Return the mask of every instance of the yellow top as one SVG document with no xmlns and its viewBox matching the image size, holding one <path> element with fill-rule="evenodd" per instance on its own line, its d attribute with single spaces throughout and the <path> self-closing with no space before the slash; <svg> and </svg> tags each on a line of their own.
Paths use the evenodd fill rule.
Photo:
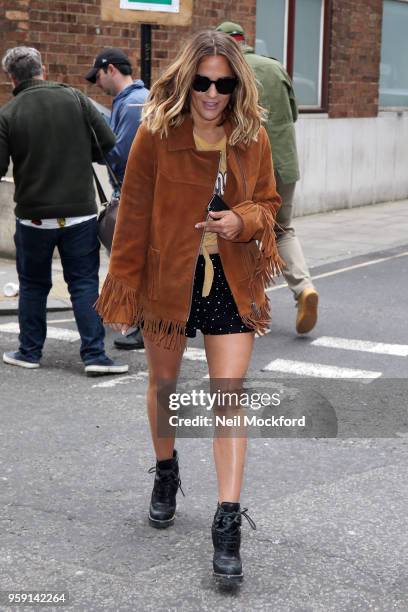
<svg viewBox="0 0 408 612">
<path fill-rule="evenodd" d="M 221 197 L 224 195 L 227 175 L 227 161 L 226 148 L 227 140 L 225 135 L 219 142 L 213 144 L 209 143 L 194 133 L 194 139 L 197 150 L 208 151 L 220 151 L 220 163 L 214 189 L 214 193 Z M 206 231 L 203 238 L 200 254 L 204 255 L 205 261 L 205 269 L 204 282 L 202 292 L 202 297 L 207 297 L 211 291 L 214 275 L 214 271 L 212 262 L 209 256 L 209 252 L 214 253 L 218 253 L 217 233 Z"/>
</svg>

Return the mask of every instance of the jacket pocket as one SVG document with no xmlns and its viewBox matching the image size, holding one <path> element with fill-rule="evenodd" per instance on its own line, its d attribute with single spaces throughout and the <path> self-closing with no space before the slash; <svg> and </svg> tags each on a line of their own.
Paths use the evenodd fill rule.
<svg viewBox="0 0 408 612">
<path fill-rule="evenodd" d="M 150 246 L 149 245 L 147 266 L 148 270 L 147 286 L 149 299 L 153 300 L 157 300 L 159 296 L 160 270 L 160 251 Z"/>
</svg>

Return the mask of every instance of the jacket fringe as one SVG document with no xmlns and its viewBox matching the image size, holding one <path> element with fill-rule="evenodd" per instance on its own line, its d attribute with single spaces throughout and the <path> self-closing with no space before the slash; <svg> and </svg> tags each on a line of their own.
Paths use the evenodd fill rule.
<svg viewBox="0 0 408 612">
<path fill-rule="evenodd" d="M 265 302 L 260 306 L 253 304 L 251 312 L 246 314 L 240 315 L 242 322 L 248 327 L 260 335 L 264 335 L 268 331 L 271 318 L 270 313 L 270 302 L 267 296 L 265 296 Z"/>
<path fill-rule="evenodd" d="M 265 217 L 264 230 L 263 234 L 259 242 L 259 255 L 256 264 L 254 275 L 250 282 L 250 288 L 254 300 L 251 305 L 251 312 L 241 315 L 241 319 L 245 325 L 260 335 L 265 334 L 268 330 L 271 319 L 270 308 L 270 302 L 268 298 L 264 293 L 267 286 L 274 282 L 274 278 L 282 273 L 282 269 L 285 265 L 284 261 L 280 256 L 277 248 L 274 228 L 274 222 L 269 211 L 263 210 L 262 213 Z M 255 296 L 262 294 L 266 296 L 262 305 L 258 305 L 255 301 Z"/>
<path fill-rule="evenodd" d="M 144 337 L 146 337 L 156 344 L 170 350 L 174 350 L 181 349 L 185 338 L 186 324 L 177 320 L 161 319 L 154 319 L 144 318 L 140 324 L 142 328 Z"/>
<path fill-rule="evenodd" d="M 282 273 L 282 268 L 285 267 L 285 261 L 279 256 L 274 229 L 274 221 L 269 210 L 262 209 L 262 213 L 265 217 L 264 222 L 264 230 L 261 238 L 259 242 L 259 255 L 256 267 L 255 274 L 254 283 L 262 283 L 262 288 L 264 289 L 274 282 L 274 278 Z"/>
<path fill-rule="evenodd" d="M 143 335 L 156 344 L 170 350 L 175 350 L 181 348 L 185 335 L 186 327 L 186 323 L 181 321 L 170 319 L 159 319 L 146 315 L 144 312 L 143 306 L 138 303 L 138 292 L 134 289 L 126 285 L 108 273 L 100 295 L 94 306 L 96 310 L 106 324 L 115 323 L 127 323 L 125 324 L 141 327 Z"/>
<path fill-rule="evenodd" d="M 131 325 L 135 322 L 140 320 L 141 312 L 141 308 L 138 304 L 137 291 L 108 273 L 105 280 L 99 297 L 94 305 L 94 307 L 105 323 L 125 323 Z"/>
</svg>

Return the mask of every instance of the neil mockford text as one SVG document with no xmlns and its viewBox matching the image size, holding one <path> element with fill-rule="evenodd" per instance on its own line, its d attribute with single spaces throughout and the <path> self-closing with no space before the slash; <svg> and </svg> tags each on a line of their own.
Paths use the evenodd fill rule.
<svg viewBox="0 0 408 612">
<path fill-rule="evenodd" d="M 214 410 L 214 415 L 200 414 L 191 415 L 179 414 L 172 414 L 167 421 L 171 427 L 183 427 L 204 428 L 213 426 L 220 427 L 275 427 L 279 428 L 292 427 L 305 427 L 305 415 L 298 418 L 288 418 L 283 415 L 247 414 L 242 413 L 240 409 L 258 410 L 281 406 L 280 392 L 270 393 L 265 392 L 261 393 L 249 391 L 228 392 L 219 390 L 212 393 L 201 390 L 193 390 L 188 392 L 170 394 L 168 398 L 170 410 L 175 411 L 192 408 L 208 411 Z M 226 414 L 220 414 L 220 409 L 233 409 L 233 415 L 230 411 Z"/>
<path fill-rule="evenodd" d="M 168 420 L 170 427 L 190 427 L 199 428 L 216 426 L 217 427 L 229 427 L 238 428 L 243 426 L 246 427 L 294 427 L 304 428 L 306 425 L 306 419 L 304 415 L 298 418 L 289 418 L 282 415 L 278 417 L 272 416 L 267 417 L 255 415 L 238 414 L 233 416 L 217 415 L 214 417 L 202 415 L 197 415 L 193 417 L 184 417 L 177 415 L 171 415 Z"/>
</svg>

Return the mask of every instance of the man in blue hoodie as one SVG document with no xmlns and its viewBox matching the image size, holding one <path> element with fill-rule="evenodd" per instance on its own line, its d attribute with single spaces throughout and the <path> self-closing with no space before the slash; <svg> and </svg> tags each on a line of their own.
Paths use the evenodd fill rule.
<svg viewBox="0 0 408 612">
<path fill-rule="evenodd" d="M 112 110 L 109 124 L 116 137 L 116 144 L 105 157 L 118 180 L 122 184 L 131 145 L 141 120 L 141 111 L 149 93 L 141 80 L 132 80 L 132 67 L 129 59 L 124 52 L 116 48 L 108 48 L 99 53 L 95 60 L 94 65 L 85 77 L 88 81 L 95 84 L 107 94 L 113 97 Z M 121 349 L 138 349 L 143 348 L 143 340 L 140 330 L 136 329 L 124 336 L 119 336 L 114 342 L 115 347 Z M 114 188 L 113 197 L 119 197 L 120 193 Z"/>
</svg>

